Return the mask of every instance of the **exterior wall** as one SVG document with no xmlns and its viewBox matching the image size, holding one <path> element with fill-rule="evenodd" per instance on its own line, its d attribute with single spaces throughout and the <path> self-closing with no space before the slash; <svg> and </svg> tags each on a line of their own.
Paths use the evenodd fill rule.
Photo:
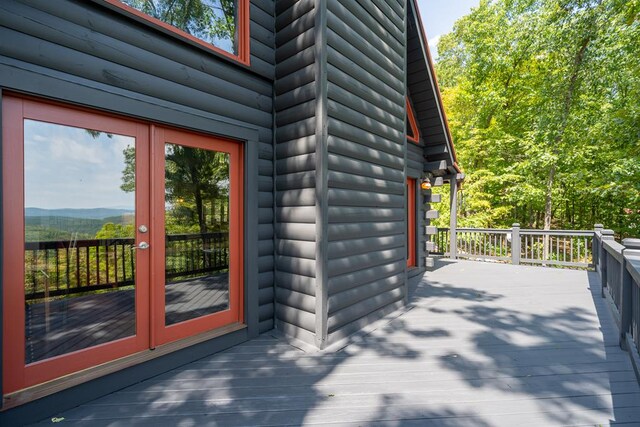
<svg viewBox="0 0 640 427">
<path fill-rule="evenodd" d="M 269 0 L 250 0 L 251 66 L 245 67 L 200 47 L 192 45 L 110 9 L 98 2 L 65 0 L 0 1 L 0 89 L 52 99 L 136 118 L 224 136 L 245 141 L 245 208 L 245 259 L 252 260 L 245 263 L 246 329 L 191 351 L 183 351 L 150 364 L 127 370 L 127 375 L 114 375 L 118 380 L 100 379 L 102 393 L 113 387 L 120 387 L 171 367 L 171 363 L 180 364 L 203 355 L 204 347 L 210 353 L 272 328 L 274 308 L 273 273 L 274 266 L 273 163 L 273 78 L 275 74 L 274 25 L 274 3 Z M 79 391 L 59 392 L 57 405 L 69 395 L 71 405 L 95 395 Z M 28 405 L 20 408 L 23 414 L 29 412 Z M 37 405 L 46 405 L 47 399 L 41 399 Z"/>
<path fill-rule="evenodd" d="M 345 337 L 403 303 L 406 282 L 405 147 L 405 35 L 404 2 L 389 0 L 334 2 L 315 0 L 283 0 L 276 3 L 276 11 L 276 197 L 276 329 L 321 348 Z"/>
<path fill-rule="evenodd" d="M 425 205 L 419 189 L 416 198 L 416 232 L 417 230 L 416 247 L 417 251 L 416 256 L 416 267 L 407 271 L 409 278 L 421 275 L 425 270 L 425 253 L 426 235 L 424 231 L 428 221 L 425 217 L 426 213 Z M 415 144 L 411 142 L 407 142 L 407 149 L 406 168 L 408 177 L 415 178 L 419 180 L 422 175 L 424 161 L 423 147 Z"/>
<path fill-rule="evenodd" d="M 233 127 L 249 128 L 258 132 L 257 142 L 259 181 L 259 239 L 260 331 L 273 328 L 273 207 L 272 82 L 268 79 L 274 74 L 273 23 L 273 3 L 268 0 L 252 0 L 250 11 L 251 29 L 251 71 L 245 71 L 228 61 L 169 36 L 91 2 L 35 0 L 28 3 L 10 1 L 0 4 L 0 38 L 4 41 L 0 55 L 0 85 L 7 89 L 17 90 L 161 122 L 232 136 Z M 216 118 L 228 123 L 228 128 L 207 121 Z M 191 115 L 188 123 L 173 112 Z M 145 107 L 149 104 L 160 107 L 156 113 Z"/>
<path fill-rule="evenodd" d="M 291 336 L 313 344 L 316 338 L 316 309 L 317 233 L 316 167 L 318 146 L 316 139 L 317 72 L 316 53 L 316 9 L 314 0 L 278 0 L 276 4 L 276 70 L 275 93 L 276 127 L 276 286 L 276 328 Z"/>
<path fill-rule="evenodd" d="M 327 137 L 328 229 L 327 322 L 328 344 L 340 340 L 403 303 L 406 282 L 405 149 L 405 2 L 394 0 L 327 2 Z"/>
</svg>

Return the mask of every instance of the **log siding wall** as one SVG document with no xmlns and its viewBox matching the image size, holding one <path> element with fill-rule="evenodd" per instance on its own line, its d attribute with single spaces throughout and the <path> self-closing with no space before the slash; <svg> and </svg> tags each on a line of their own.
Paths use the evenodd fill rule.
<svg viewBox="0 0 640 427">
<path fill-rule="evenodd" d="M 317 222 L 316 173 L 318 147 L 316 135 L 318 89 L 316 76 L 317 68 L 316 43 L 317 35 L 316 26 L 317 12 L 314 0 L 277 0 L 276 5 L 276 57 L 275 104 L 276 126 L 276 207 L 276 282 L 276 328 L 291 336 L 309 343 L 316 343 L 316 320 Z"/>
<path fill-rule="evenodd" d="M 327 2 L 327 70 L 328 230 L 327 325 L 328 343 L 336 342 L 366 325 L 386 312 L 401 305 L 405 294 L 406 275 L 405 154 L 405 2 L 396 0 Z"/>
<path fill-rule="evenodd" d="M 0 2 L 0 85 L 5 90 L 11 90 L 42 96 L 157 122 L 243 139 L 248 135 L 255 134 L 251 149 L 257 152 L 256 166 L 257 206 L 258 225 L 251 238 L 256 238 L 257 273 L 259 312 L 259 331 L 264 332 L 273 328 L 274 301 L 273 162 L 273 79 L 275 72 L 274 3 L 269 0 L 250 0 L 251 67 L 245 67 L 132 19 L 97 2 L 65 0 L 52 1 L 46 0 Z"/>
</svg>

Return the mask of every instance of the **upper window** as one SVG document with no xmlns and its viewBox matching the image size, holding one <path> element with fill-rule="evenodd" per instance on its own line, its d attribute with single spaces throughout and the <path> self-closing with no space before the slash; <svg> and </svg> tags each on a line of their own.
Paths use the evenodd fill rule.
<svg viewBox="0 0 640 427">
<path fill-rule="evenodd" d="M 410 101 L 408 97 L 406 99 L 407 127 L 407 138 L 408 140 L 417 144 L 420 142 L 420 136 L 416 118 Z"/>
<path fill-rule="evenodd" d="M 238 60 L 248 66 L 249 60 L 249 43 L 248 0 L 104 0 L 109 3 L 189 40 L 213 49 L 218 52 Z"/>
</svg>

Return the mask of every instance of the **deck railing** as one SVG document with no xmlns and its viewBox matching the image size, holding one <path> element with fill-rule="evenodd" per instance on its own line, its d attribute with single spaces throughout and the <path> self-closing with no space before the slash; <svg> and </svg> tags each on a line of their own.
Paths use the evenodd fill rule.
<svg viewBox="0 0 640 427">
<path fill-rule="evenodd" d="M 517 223 L 512 228 L 506 229 L 472 228 L 456 228 L 456 252 L 455 257 L 468 259 L 504 262 L 510 262 L 514 264 L 528 264 L 584 268 L 593 268 L 594 264 L 592 252 L 592 243 L 595 231 L 591 230 L 548 230 L 520 229 Z M 446 228 L 438 228 L 437 233 L 431 236 L 435 254 L 450 256 L 450 230 Z"/>
<path fill-rule="evenodd" d="M 620 332 L 619 343 L 622 348 L 629 351 L 638 381 L 640 381 L 640 239 L 625 239 L 620 243 L 615 241 L 613 231 L 605 229 L 598 223 L 593 230 L 539 230 L 521 229 L 517 223 L 511 229 L 493 229 L 459 228 L 453 233 L 447 228 L 438 228 L 436 233 L 429 236 L 428 248 L 431 254 L 441 255 L 458 258 L 519 264 L 595 269 L 602 284 L 602 297 L 607 299 Z M 455 254 L 450 253 L 450 241 L 455 238 Z"/>
<path fill-rule="evenodd" d="M 602 285 L 602 296 L 607 299 L 620 333 L 620 346 L 630 352 L 637 373 L 640 378 L 640 358 L 639 354 L 640 346 L 640 239 L 625 239 L 620 243 L 615 241 L 611 230 L 598 229 L 595 234 L 594 250 L 597 255 L 597 269 Z"/>
<path fill-rule="evenodd" d="M 133 249 L 136 241 L 132 238 L 118 238 L 114 239 L 94 239 L 58 241 L 25 242 L 25 296 L 27 301 L 44 298 L 134 285 L 135 257 Z M 216 233 L 168 235 L 165 242 L 166 260 L 166 278 L 187 277 L 191 275 L 228 269 L 228 233 L 222 231 Z"/>
</svg>

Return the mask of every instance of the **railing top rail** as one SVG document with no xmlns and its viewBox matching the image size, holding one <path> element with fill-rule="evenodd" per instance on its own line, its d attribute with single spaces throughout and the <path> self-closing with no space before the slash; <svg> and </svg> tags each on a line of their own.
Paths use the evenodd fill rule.
<svg viewBox="0 0 640 427">
<path fill-rule="evenodd" d="M 550 235 L 556 235 L 576 237 L 594 237 L 594 230 L 550 230 L 528 229 L 521 229 L 520 232 L 522 234 Z"/>
<path fill-rule="evenodd" d="M 626 261 L 627 269 L 631 275 L 636 284 L 636 285 L 640 287 L 640 250 L 628 250 L 624 252 L 624 257 Z"/>
<path fill-rule="evenodd" d="M 619 243 L 614 240 L 603 240 L 602 245 L 603 249 L 608 253 L 614 256 L 618 261 L 622 262 L 622 254 L 625 248 L 622 244 Z"/>
<path fill-rule="evenodd" d="M 457 228 L 458 233 L 459 232 L 468 232 L 489 233 L 507 233 L 511 232 L 511 229 L 503 229 L 481 228 Z"/>
</svg>

